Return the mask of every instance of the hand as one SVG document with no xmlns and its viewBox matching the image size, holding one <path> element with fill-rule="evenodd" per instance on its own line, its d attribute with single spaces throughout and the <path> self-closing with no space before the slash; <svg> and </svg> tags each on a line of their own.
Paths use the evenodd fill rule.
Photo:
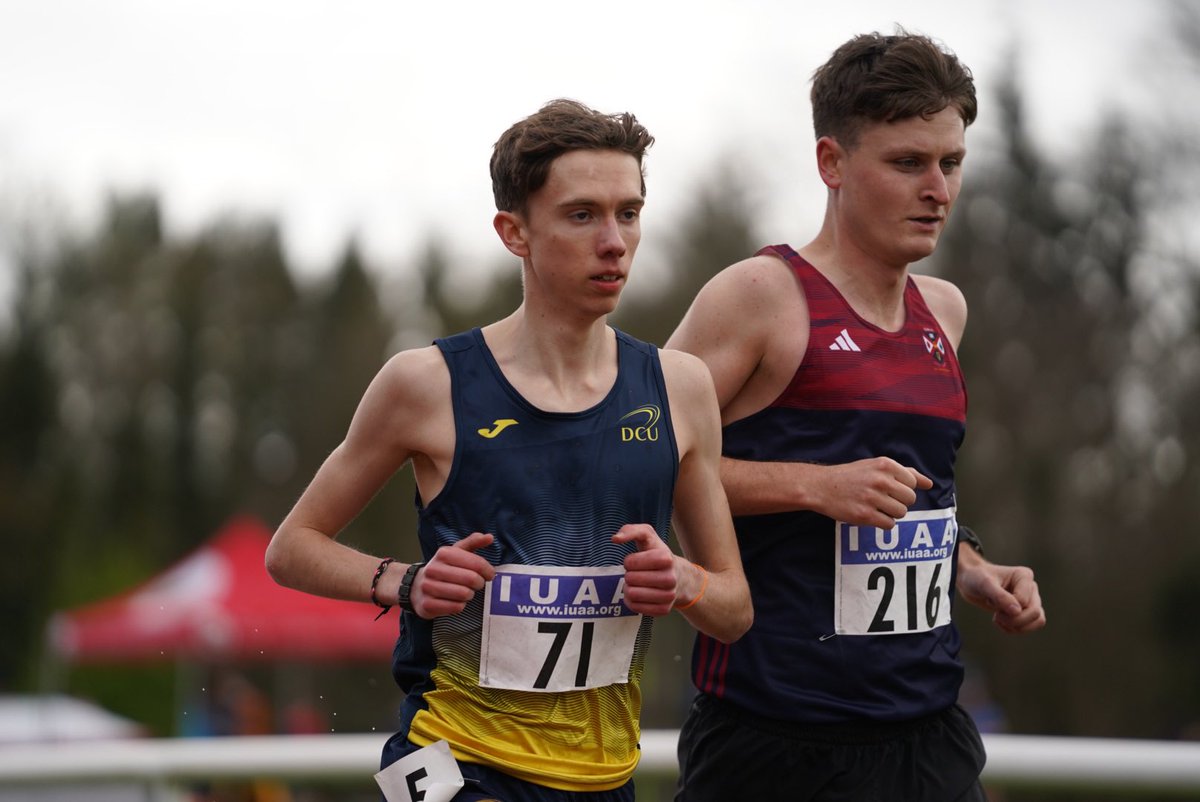
<svg viewBox="0 0 1200 802">
<path fill-rule="evenodd" d="M 968 602 L 993 613 L 993 621 L 998 628 L 1010 634 L 1033 632 L 1045 626 L 1046 618 L 1037 584 L 1032 570 L 1028 567 L 998 565 L 988 562 L 971 550 L 972 557 L 960 558 L 957 585 L 960 593 Z"/>
<path fill-rule="evenodd" d="M 663 616 L 670 613 L 675 602 L 677 579 L 675 567 L 675 556 L 653 528 L 647 524 L 629 524 L 623 527 L 611 538 L 614 543 L 634 542 L 639 550 L 625 557 L 624 566 L 626 570 L 624 600 L 626 605 L 635 612 L 653 616 Z"/>
<path fill-rule="evenodd" d="M 414 609 L 420 618 L 427 619 L 461 612 L 480 589 L 495 576 L 494 567 L 485 559 L 474 552 L 490 545 L 494 540 L 494 535 L 475 532 L 450 546 L 442 546 L 419 572 L 414 583 L 411 596 Z"/>
<path fill-rule="evenodd" d="M 839 465 L 825 466 L 823 487 L 818 491 L 818 498 L 812 509 L 836 520 L 855 525 L 890 529 L 895 526 L 896 520 L 904 517 L 916 499 L 915 489 L 931 489 L 932 481 L 917 471 L 886 457 L 876 457 Z"/>
</svg>

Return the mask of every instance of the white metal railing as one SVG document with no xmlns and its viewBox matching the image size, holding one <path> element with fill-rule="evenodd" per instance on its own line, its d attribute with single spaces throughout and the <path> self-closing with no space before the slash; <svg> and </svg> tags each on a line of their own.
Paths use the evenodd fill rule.
<svg viewBox="0 0 1200 802">
<path fill-rule="evenodd" d="M 154 798 L 167 799 L 168 788 L 196 781 L 270 779 L 296 783 L 366 781 L 378 770 L 378 759 L 386 734 L 333 734 L 329 735 L 147 739 L 0 745 L 0 790 L 20 786 L 134 783 L 153 789 Z M 1120 739 L 1057 737 L 985 734 L 988 759 L 983 778 L 990 787 L 1029 787 L 1194 793 L 1200 791 L 1200 743 Z M 644 730 L 639 775 L 660 776 L 676 772 L 676 730 Z"/>
</svg>

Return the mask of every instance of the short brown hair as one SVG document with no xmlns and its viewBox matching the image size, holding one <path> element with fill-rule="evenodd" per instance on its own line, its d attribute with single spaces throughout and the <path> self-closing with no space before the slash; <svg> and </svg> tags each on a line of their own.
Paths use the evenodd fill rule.
<svg viewBox="0 0 1200 802">
<path fill-rule="evenodd" d="M 545 104 L 540 110 L 510 127 L 495 144 L 490 163 L 493 191 L 497 209 L 501 211 L 524 211 L 528 198 L 546 183 L 552 161 L 569 151 L 611 149 L 634 156 L 642 170 L 643 156 L 654 140 L 647 130 L 628 112 L 610 115 L 599 112 L 573 100 L 559 99 Z M 646 189 L 643 170 L 641 190 L 644 197 Z"/>
<path fill-rule="evenodd" d="M 814 129 L 817 138 L 831 136 L 847 148 L 854 147 L 864 124 L 899 121 L 917 116 L 929 117 L 949 107 L 955 107 L 968 127 L 977 115 L 976 92 L 971 72 L 956 56 L 927 37 L 897 28 L 896 34 L 889 36 L 873 33 L 856 36 L 839 47 L 825 64 L 814 72 L 811 95 Z"/>
</svg>

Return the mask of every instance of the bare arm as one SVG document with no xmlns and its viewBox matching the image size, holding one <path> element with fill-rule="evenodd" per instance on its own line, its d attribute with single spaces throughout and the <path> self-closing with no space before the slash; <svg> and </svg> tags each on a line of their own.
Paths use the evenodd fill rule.
<svg viewBox="0 0 1200 802">
<path fill-rule="evenodd" d="M 795 282 L 788 270 L 772 257 L 753 257 L 731 266 L 714 276 L 699 292 L 665 348 L 687 352 L 701 358 L 711 375 L 723 424 L 727 424 L 765 407 L 782 388 L 771 386 L 789 378 L 780 376 L 774 362 L 784 361 L 771 352 L 775 343 L 774 332 L 783 327 L 794 328 L 799 322 L 807 332 L 807 315 Z M 802 322 L 794 318 L 797 308 L 804 312 Z M 798 353 L 803 354 L 805 343 L 798 343 Z"/>
<path fill-rule="evenodd" d="M 1010 566 L 991 563 L 972 547 L 963 543 L 959 548 L 957 585 L 961 596 L 974 605 L 993 613 L 993 620 L 997 627 L 1008 633 L 1023 633 L 1038 630 L 1045 626 L 1046 618 L 1033 570 L 1025 566 Z M 931 276 L 913 275 L 926 302 L 955 350 L 961 342 L 968 316 L 968 308 L 962 292 L 950 282 Z"/>
<path fill-rule="evenodd" d="M 680 465 L 674 500 L 674 525 L 683 555 L 674 557 L 677 585 L 672 604 L 696 629 L 724 642 L 733 642 L 748 629 L 753 619 L 752 606 L 719 470 L 720 430 L 716 398 L 710 377 L 701 361 L 681 352 L 662 351 L 663 364 L 680 453 Z"/>
<path fill-rule="evenodd" d="M 812 510 L 835 519 L 853 524 L 891 529 L 916 500 L 915 488 L 926 489 L 932 487 L 932 482 L 917 471 L 886 457 L 876 457 L 843 464 L 827 465 L 793 462 L 758 462 L 721 458 L 721 474 L 734 514 L 743 515 L 802 510 Z"/>
<path fill-rule="evenodd" d="M 444 426 L 449 425 L 452 449 L 452 421 L 449 417 L 449 375 L 436 347 L 398 353 L 380 371 L 365 392 L 342 443 L 331 452 L 273 536 L 266 553 L 266 569 L 279 584 L 317 595 L 366 602 L 371 600 L 371 582 L 381 558 L 358 551 L 337 541 L 338 534 L 354 519 L 399 468 L 410 461 L 420 461 L 426 481 L 438 474 L 438 463 L 448 463 L 448 456 L 436 450 L 446 448 Z M 419 574 L 411 596 L 419 612 L 434 615 L 457 612 L 490 575 L 491 566 L 473 551 L 487 543 L 469 539 L 460 549 L 439 555 Z M 376 597 L 386 605 L 394 602 L 406 565 L 397 562 L 388 566 L 376 587 Z"/>
</svg>

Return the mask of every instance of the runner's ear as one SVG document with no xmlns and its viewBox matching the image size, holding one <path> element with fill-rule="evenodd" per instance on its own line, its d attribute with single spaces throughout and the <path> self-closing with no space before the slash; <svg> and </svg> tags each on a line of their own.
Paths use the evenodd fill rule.
<svg viewBox="0 0 1200 802">
<path fill-rule="evenodd" d="M 841 166 L 847 153 L 836 140 L 828 136 L 824 136 L 819 139 L 816 145 L 818 170 L 822 180 L 829 189 L 839 189 L 842 183 Z"/>
<path fill-rule="evenodd" d="M 523 258 L 529 255 L 525 224 L 520 216 L 511 212 L 501 211 L 494 216 L 493 225 L 499 237 L 507 249 L 516 256 Z"/>
</svg>

